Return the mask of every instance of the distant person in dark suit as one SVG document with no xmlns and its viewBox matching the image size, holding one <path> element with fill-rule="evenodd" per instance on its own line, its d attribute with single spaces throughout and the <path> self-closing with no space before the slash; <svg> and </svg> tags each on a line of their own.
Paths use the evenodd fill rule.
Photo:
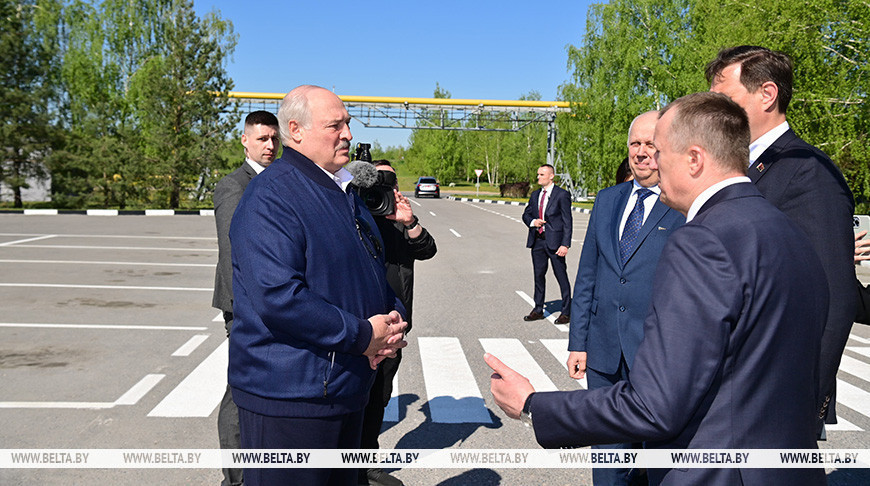
<svg viewBox="0 0 870 486">
<path fill-rule="evenodd" d="M 615 184 L 620 184 L 620 183 L 629 181 L 633 179 L 633 175 L 631 172 L 629 165 L 629 158 L 625 157 L 620 164 L 617 169 L 615 177 Z"/>
<path fill-rule="evenodd" d="M 589 390 L 607 387 L 629 378 L 637 350 L 644 336 L 644 323 L 653 287 L 653 276 L 663 248 L 670 235 L 685 222 L 685 217 L 661 202 L 658 170 L 652 169 L 655 147 L 653 141 L 658 112 L 651 111 L 634 118 L 628 133 L 629 168 L 634 179 L 600 191 L 596 197 L 581 253 L 572 302 L 568 367 L 570 376 L 576 380 L 587 376 Z M 638 469 L 593 468 L 593 483 L 598 486 L 631 484 Z M 633 447 L 629 442 L 592 447 L 611 449 Z"/>
<path fill-rule="evenodd" d="M 825 270 L 829 293 L 829 304 L 821 345 L 819 424 L 820 438 L 824 438 L 823 423 L 836 423 L 835 402 L 835 384 L 840 361 L 854 319 L 856 306 L 855 273 L 853 262 L 853 196 L 840 170 L 822 151 L 800 139 L 790 127 L 786 119 L 786 111 L 793 94 L 793 69 L 791 60 L 786 54 L 755 46 L 739 46 L 722 50 L 707 66 L 706 75 L 712 91 L 727 95 L 745 110 L 750 122 L 751 138 L 748 175 L 765 198 L 782 211 L 807 235 Z"/>
<path fill-rule="evenodd" d="M 527 247 L 531 249 L 535 283 L 534 298 L 534 309 L 524 318 L 525 322 L 543 319 L 545 295 L 546 275 L 548 264 L 552 265 L 554 274 L 560 287 L 562 300 L 561 315 L 554 321 L 558 324 L 566 324 L 570 321 L 571 293 L 565 257 L 570 247 L 573 228 L 571 208 L 571 195 L 565 190 L 554 184 L 555 171 L 552 165 L 544 164 L 537 169 L 537 178 L 541 188 L 533 192 L 521 218 L 528 227 Z"/>
<path fill-rule="evenodd" d="M 213 197 L 219 250 L 215 278 L 215 287 L 212 306 L 223 311 L 226 331 L 229 338 L 233 322 L 232 268 L 229 229 L 233 214 L 250 180 L 271 164 L 277 156 L 280 145 L 277 119 L 272 113 L 265 111 L 254 111 L 246 117 L 241 142 L 244 148 L 245 160 L 240 167 L 220 180 L 216 186 Z M 238 409 L 232 399 L 230 388 L 228 384 L 220 405 L 218 415 L 218 431 L 220 447 L 224 449 L 240 449 Z M 238 468 L 223 469 L 223 486 L 235 486 L 243 484 L 242 469 Z"/>
<path fill-rule="evenodd" d="M 819 345 L 828 306 L 825 273 L 806 236 L 791 220 L 765 200 L 745 175 L 750 132 L 746 112 L 724 95 L 706 92 L 685 96 L 665 107 L 655 129 L 656 158 L 653 167 L 659 170 L 662 201 L 686 216 L 686 224 L 671 235 L 661 255 L 641 343 L 630 379 L 602 389 L 535 393 L 529 381 L 489 354 L 484 358 L 494 371 L 490 385 L 496 402 L 510 418 L 521 418 L 533 427 L 537 441 L 544 447 L 581 446 L 591 444 L 644 441 L 647 448 L 674 449 L 816 449 Z M 722 486 L 740 484 L 767 485 L 825 485 L 825 469 L 676 468 L 648 470 L 650 484 Z"/>
</svg>

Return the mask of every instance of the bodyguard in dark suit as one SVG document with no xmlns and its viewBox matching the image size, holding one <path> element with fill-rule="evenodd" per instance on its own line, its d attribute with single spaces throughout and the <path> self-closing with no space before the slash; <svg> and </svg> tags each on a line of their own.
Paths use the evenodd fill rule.
<svg viewBox="0 0 870 486">
<path fill-rule="evenodd" d="M 556 324 L 565 324 L 569 322 L 571 303 L 571 294 L 565 257 L 570 247 L 573 228 L 570 193 L 553 183 L 555 173 L 553 166 L 545 164 L 538 168 L 537 177 L 541 188 L 533 192 L 523 214 L 523 221 L 529 228 L 526 246 L 531 249 L 535 283 L 534 300 L 534 307 L 530 314 L 524 317 L 525 322 L 543 319 L 543 308 L 545 296 L 546 274 L 548 263 L 552 264 L 554 274 L 560 287 L 562 303 L 561 314 L 556 320 Z"/>
<path fill-rule="evenodd" d="M 651 111 L 638 116 L 632 123 L 628 134 L 629 167 L 634 179 L 600 191 L 596 197 L 582 249 L 572 302 L 568 368 L 571 378 L 581 379 L 588 370 L 588 386 L 590 390 L 607 387 L 629 378 L 637 350 L 643 338 L 643 326 L 653 286 L 653 276 L 662 250 L 670 234 L 684 223 L 685 217 L 659 200 L 658 171 L 650 168 L 655 151 L 653 140 L 658 111 Z M 597 485 L 631 484 L 630 468 L 593 468 L 593 483 Z M 600 445 L 593 448 L 632 448 L 632 443 Z"/>
<path fill-rule="evenodd" d="M 254 111 L 246 117 L 241 141 L 245 151 L 245 160 L 240 167 L 220 180 L 216 186 L 213 197 L 219 250 L 215 278 L 215 287 L 212 306 L 223 311 L 227 336 L 229 337 L 233 321 L 232 304 L 233 306 L 231 247 L 229 236 L 230 223 L 235 210 L 249 182 L 258 174 L 272 163 L 277 156 L 279 146 L 277 118 L 271 113 L 264 111 Z M 230 387 L 228 386 L 221 402 L 218 414 L 218 431 L 220 446 L 224 449 L 240 449 L 238 409 L 232 399 Z M 224 469 L 223 486 L 243 484 L 242 469 Z"/>
<path fill-rule="evenodd" d="M 536 393 L 527 380 L 489 354 L 485 358 L 494 371 L 491 386 L 496 403 L 512 418 L 521 417 L 533 426 L 537 441 L 545 447 L 576 446 L 600 443 L 644 441 L 647 448 L 680 449 L 816 449 L 815 428 L 817 410 L 819 347 L 827 305 L 826 279 L 820 263 L 802 230 L 761 196 L 745 175 L 750 130 L 745 112 L 728 98 L 717 93 L 698 93 L 680 98 L 664 109 L 655 131 L 656 159 L 663 201 L 686 216 L 687 223 L 672 234 L 661 255 L 642 342 L 635 359 L 631 380 L 598 390 Z M 650 484 L 699 485 L 765 484 L 825 485 L 824 469 L 689 469 L 650 469 Z"/>
<path fill-rule="evenodd" d="M 707 67 L 706 74 L 712 90 L 727 95 L 746 110 L 750 123 L 751 139 L 748 175 L 765 198 L 784 213 L 807 235 L 825 270 L 829 292 L 829 303 L 821 345 L 819 427 L 822 431 L 821 418 L 827 423 L 836 423 L 835 392 L 836 376 L 855 314 L 856 304 L 852 219 L 854 208 L 853 196 L 841 172 L 823 152 L 800 139 L 790 128 L 786 120 L 786 111 L 792 95 L 793 72 L 791 59 L 785 54 L 754 46 L 740 46 L 723 50 Z"/>
</svg>

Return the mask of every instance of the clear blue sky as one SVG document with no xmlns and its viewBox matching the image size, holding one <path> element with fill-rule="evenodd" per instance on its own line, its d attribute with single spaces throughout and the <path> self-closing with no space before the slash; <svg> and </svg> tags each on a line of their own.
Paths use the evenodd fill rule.
<svg viewBox="0 0 870 486">
<path fill-rule="evenodd" d="M 515 99 L 534 90 L 545 100 L 556 100 L 558 86 L 568 79 L 566 45 L 580 45 L 585 31 L 585 19 L 590 0 L 524 1 L 507 0 L 380 1 L 337 1 L 195 0 L 195 8 L 200 15 L 214 9 L 219 11 L 222 18 L 231 20 L 239 42 L 227 68 L 237 91 L 286 92 L 299 84 L 316 84 L 333 90 L 338 95 L 432 97 L 437 82 L 455 98 L 488 99 Z M 378 142 L 383 146 L 407 145 L 410 129 L 367 129 L 355 121 L 350 125 L 356 142 Z"/>
</svg>

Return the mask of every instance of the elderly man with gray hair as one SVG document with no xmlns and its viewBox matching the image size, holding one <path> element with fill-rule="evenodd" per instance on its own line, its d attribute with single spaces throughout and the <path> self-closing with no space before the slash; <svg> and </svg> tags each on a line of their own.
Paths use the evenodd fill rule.
<svg viewBox="0 0 870 486">
<path fill-rule="evenodd" d="M 405 310 L 388 285 L 384 265 L 383 240 L 363 201 L 347 187 L 352 177 L 343 167 L 349 160 L 350 118 L 341 100 L 329 90 L 314 86 L 300 86 L 289 92 L 278 111 L 279 130 L 284 147 L 282 156 L 251 181 L 235 212 L 230 229 L 233 268 L 234 324 L 230 339 L 228 379 L 239 414 L 243 449 L 278 449 L 359 448 L 364 409 L 378 364 L 404 346 Z M 250 486 L 278 484 L 335 485 L 356 485 L 356 469 L 265 468 L 244 470 L 245 483 Z"/>
</svg>

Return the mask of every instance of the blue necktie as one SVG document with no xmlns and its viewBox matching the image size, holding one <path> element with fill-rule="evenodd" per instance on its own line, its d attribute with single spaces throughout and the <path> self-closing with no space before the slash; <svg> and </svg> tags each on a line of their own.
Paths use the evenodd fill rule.
<svg viewBox="0 0 870 486">
<path fill-rule="evenodd" d="M 650 189 L 642 188 L 636 191 L 637 197 L 635 205 L 626 221 L 622 236 L 619 243 L 620 256 L 624 265 L 631 254 L 634 248 L 638 235 L 643 223 L 644 211 L 644 199 L 654 193 Z"/>
</svg>

